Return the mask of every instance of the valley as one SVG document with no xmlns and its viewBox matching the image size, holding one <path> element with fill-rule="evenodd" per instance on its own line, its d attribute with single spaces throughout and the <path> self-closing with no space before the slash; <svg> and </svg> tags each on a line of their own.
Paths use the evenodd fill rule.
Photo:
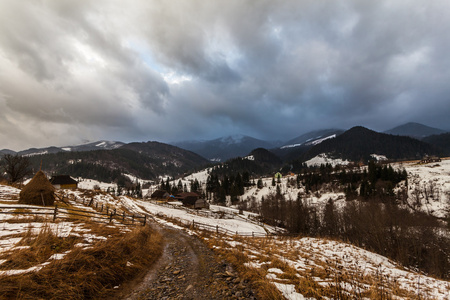
<svg viewBox="0 0 450 300">
<path fill-rule="evenodd" d="M 0 254 L 1 286 L 9 288 L 2 293 L 18 293 L 13 287 L 18 280 L 32 280 L 38 274 L 45 274 L 68 263 L 74 264 L 77 259 L 72 253 L 88 253 L 91 248 L 96 249 L 116 236 L 132 236 L 142 227 L 137 218 L 145 215 L 158 240 L 158 232 L 168 236 L 157 243 L 159 250 L 155 249 L 151 258 L 134 271 L 135 261 L 129 256 L 123 258 L 130 269 L 120 283 L 100 289 L 101 295 L 122 295 L 116 297 L 134 297 L 147 293 L 147 297 L 185 297 L 210 293 L 209 298 L 261 299 L 344 298 L 374 298 L 395 297 L 399 299 L 425 298 L 430 299 L 447 299 L 450 294 L 450 285 L 445 272 L 441 274 L 442 279 L 436 279 L 422 270 L 407 266 L 389 257 L 372 252 L 370 244 L 354 246 L 324 231 L 331 215 L 326 211 L 331 201 L 337 211 L 346 211 L 348 204 L 358 200 L 350 201 L 342 187 L 325 184 L 310 190 L 293 175 L 286 175 L 274 181 L 274 177 L 262 177 L 260 185 L 249 185 L 236 203 L 227 195 L 225 206 L 211 204 L 209 209 L 195 210 L 184 207 L 177 201 L 166 202 L 139 199 L 124 195 L 112 195 L 105 192 L 113 185 L 91 180 L 80 181 L 80 190 L 59 192 L 58 207 L 71 207 L 84 211 L 114 210 L 114 217 L 103 225 L 94 223 L 89 217 L 63 215 L 61 220 L 52 221 L 53 215 L 38 217 L 31 215 L 39 207 L 22 205 L 20 211 L 16 208 L 20 190 L 6 185 L 0 186 L 1 215 L 3 223 Z M 421 164 L 417 161 L 391 164 L 395 170 L 405 170 L 408 175 L 407 201 L 397 203 L 398 207 L 439 220 L 432 230 L 440 233 L 442 237 L 448 236 L 448 221 L 450 185 L 450 160 L 445 159 L 438 163 Z M 304 206 L 317 212 L 319 225 L 317 233 L 302 231 L 292 231 L 288 221 L 275 216 L 279 220 L 274 223 L 264 211 L 264 203 L 278 193 L 282 196 L 280 204 L 293 205 L 300 195 Z M 24 263 L 17 260 L 20 255 L 39 246 L 39 238 L 48 234 L 53 240 L 53 245 L 64 244 L 50 249 L 35 262 Z M 212 167 L 168 183 L 175 186 L 179 181 L 189 189 L 196 180 L 205 194 Z M 167 230 L 186 232 L 187 245 L 173 251 Z M 196 263 L 199 253 L 205 253 L 211 270 L 195 273 L 196 267 L 190 267 L 189 261 Z M 198 289 L 202 272 L 212 272 L 211 291 Z M 122 212 L 135 216 L 135 226 L 122 225 Z M 145 196 L 160 188 L 158 183 L 142 190 Z M 181 283 L 175 286 L 167 285 L 163 279 L 173 277 Z M 160 256 L 172 255 L 169 264 L 159 265 Z M 49 296 L 59 293 L 59 284 L 45 294 Z M 426 260 L 436 259 L 431 252 L 421 257 Z M 182 263 L 178 255 L 190 255 Z M 197 244 L 195 250 L 187 250 L 193 243 Z M 9 206 L 13 209 L 9 215 L 4 208 Z M 216 260 L 222 260 L 225 264 L 214 264 Z M 153 267 L 148 267 L 149 262 L 155 262 Z M 206 247 L 210 250 L 201 250 L 197 247 Z M 91 190 L 94 186 L 103 190 Z M 147 275 L 146 268 L 154 276 Z M 272 206 L 271 210 L 283 208 Z M 214 202 L 213 193 L 209 199 Z"/>
</svg>

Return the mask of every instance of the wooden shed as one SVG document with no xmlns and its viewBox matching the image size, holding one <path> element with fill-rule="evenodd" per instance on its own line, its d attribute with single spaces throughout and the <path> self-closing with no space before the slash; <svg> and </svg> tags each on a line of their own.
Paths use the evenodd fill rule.
<svg viewBox="0 0 450 300">
<path fill-rule="evenodd" d="M 182 192 L 184 193 L 177 194 L 174 198 L 182 202 L 184 206 L 194 208 L 196 202 L 199 198 L 200 197 L 197 193 L 191 192 Z"/>
<path fill-rule="evenodd" d="M 170 195 L 167 191 L 163 190 L 156 190 L 151 194 L 150 198 L 155 200 L 157 199 L 161 200 L 162 199 L 167 199 L 171 196 Z"/>
<path fill-rule="evenodd" d="M 76 189 L 77 187 L 78 182 L 68 175 L 57 175 L 51 177 L 50 182 L 56 189 Z"/>
</svg>

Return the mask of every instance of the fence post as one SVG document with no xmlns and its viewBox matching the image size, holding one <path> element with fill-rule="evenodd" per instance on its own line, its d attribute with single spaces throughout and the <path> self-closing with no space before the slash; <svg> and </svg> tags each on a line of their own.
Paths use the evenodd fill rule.
<svg viewBox="0 0 450 300">
<path fill-rule="evenodd" d="M 109 212 L 109 206 L 106 206 L 106 214 L 110 213 Z"/>
<path fill-rule="evenodd" d="M 193 219 L 192 224 L 192 228 L 195 229 L 195 221 Z"/>
<path fill-rule="evenodd" d="M 96 209 L 98 209 L 98 202 L 96 202 Z"/>
<path fill-rule="evenodd" d="M 147 215 L 144 215 L 143 227 L 144 225 L 145 227 L 146 223 Z"/>
<path fill-rule="evenodd" d="M 220 226 L 216 225 L 216 232 L 218 235 L 219 231 L 219 227 Z"/>
<path fill-rule="evenodd" d="M 125 212 L 123 212 L 122 221 L 123 223 L 125 220 Z"/>
<path fill-rule="evenodd" d="M 54 213 L 53 218 L 53 222 L 55 222 L 57 214 L 57 205 L 55 205 Z"/>
<path fill-rule="evenodd" d="M 101 207 L 101 212 L 103 212 L 103 203 Z"/>
<path fill-rule="evenodd" d="M 252 237 L 254 237 L 254 232 L 252 230 Z"/>
<path fill-rule="evenodd" d="M 132 224 L 134 224 L 134 219 L 135 217 L 133 213 L 132 218 Z"/>
<path fill-rule="evenodd" d="M 110 215 L 110 224 L 112 222 L 113 214 L 113 212 L 111 212 Z"/>
</svg>

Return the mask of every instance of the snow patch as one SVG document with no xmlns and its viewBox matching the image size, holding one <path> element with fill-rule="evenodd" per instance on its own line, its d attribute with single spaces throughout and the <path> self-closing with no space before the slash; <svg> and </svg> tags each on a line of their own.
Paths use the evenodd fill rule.
<svg viewBox="0 0 450 300">
<path fill-rule="evenodd" d="M 331 164 L 333 167 L 339 165 L 347 165 L 351 162 L 350 161 L 339 159 L 341 158 L 336 158 L 336 159 L 328 157 L 327 154 L 323 153 L 305 162 L 308 166 L 319 166 L 323 164 Z"/>
<path fill-rule="evenodd" d="M 336 134 L 333 134 L 333 135 L 325 137 L 325 138 L 318 139 L 311 142 L 307 143 L 307 145 L 317 145 L 321 143 L 326 140 L 331 139 L 336 137 Z"/>
<path fill-rule="evenodd" d="M 380 161 L 388 160 L 388 158 L 386 156 L 382 155 L 374 154 L 369 155 L 375 159 L 375 160 Z"/>
</svg>

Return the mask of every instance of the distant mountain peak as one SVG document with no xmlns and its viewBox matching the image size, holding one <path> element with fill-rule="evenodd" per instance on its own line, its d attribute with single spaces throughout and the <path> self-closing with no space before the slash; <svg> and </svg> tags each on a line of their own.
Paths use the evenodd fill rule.
<svg viewBox="0 0 450 300">
<path fill-rule="evenodd" d="M 394 135 L 407 136 L 412 137 L 418 139 L 422 139 L 428 136 L 440 134 L 447 132 L 444 130 L 432 127 L 422 124 L 414 122 L 408 122 L 408 123 L 398 126 L 384 132 L 385 133 Z"/>
<path fill-rule="evenodd" d="M 220 141 L 227 144 L 238 144 L 242 142 L 245 138 L 249 138 L 246 136 L 241 134 L 238 134 L 234 135 L 227 136 L 220 138 Z"/>
</svg>

